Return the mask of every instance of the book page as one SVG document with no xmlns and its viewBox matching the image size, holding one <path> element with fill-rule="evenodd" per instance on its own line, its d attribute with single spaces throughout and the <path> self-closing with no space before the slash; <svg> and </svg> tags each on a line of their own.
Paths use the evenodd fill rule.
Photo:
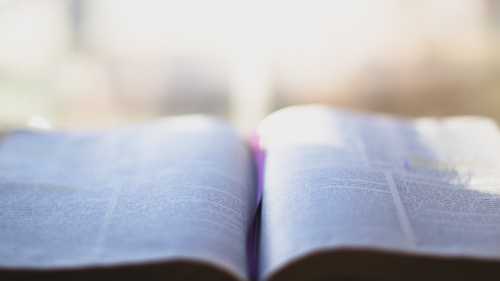
<svg viewBox="0 0 500 281">
<path fill-rule="evenodd" d="M 19 131 L 6 136 L 0 145 L 0 268 L 17 268 L 54 269 L 185 260 L 219 265 L 242 279 L 246 279 L 245 241 L 248 228 L 255 210 L 255 195 L 251 156 L 245 143 L 232 128 L 222 121 L 201 116 L 172 117 L 156 122 L 96 133 L 38 132 Z"/>
<path fill-rule="evenodd" d="M 424 118 L 413 121 L 377 115 L 366 115 L 316 106 L 304 106 L 285 109 L 270 116 L 260 125 L 259 132 L 266 154 L 262 208 L 260 259 L 260 277 L 264 279 L 290 262 L 317 251 L 348 248 L 365 248 L 449 256 L 467 256 L 500 258 L 500 194 L 499 159 L 500 138 L 495 123 L 483 118 L 469 117 L 441 119 Z"/>
</svg>

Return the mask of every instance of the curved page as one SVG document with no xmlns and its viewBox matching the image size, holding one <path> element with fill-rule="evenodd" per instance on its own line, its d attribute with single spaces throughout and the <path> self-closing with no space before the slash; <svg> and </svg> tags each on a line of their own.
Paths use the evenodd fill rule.
<svg viewBox="0 0 500 281">
<path fill-rule="evenodd" d="M 500 180 L 499 133 L 494 123 L 484 118 L 472 117 L 459 117 L 440 119 L 427 118 L 407 120 L 384 116 L 355 113 L 318 106 L 304 106 L 285 109 L 266 118 L 258 130 L 266 151 L 262 212 L 260 259 L 260 274 L 264 279 L 291 262 L 318 251 L 347 248 L 356 249 L 379 249 L 416 254 L 435 255 L 446 257 L 468 257 L 494 259 L 500 259 Z"/>
<path fill-rule="evenodd" d="M 255 208 L 255 194 L 250 154 L 245 144 L 230 126 L 219 120 L 198 116 L 170 118 L 147 124 L 94 133 L 42 132 L 20 131 L 7 135 L 0 144 L 0 267 L 14 269 L 57 269 L 190 260 L 207 264 L 215 264 L 241 279 L 246 279 L 245 241 L 247 230 Z"/>
</svg>

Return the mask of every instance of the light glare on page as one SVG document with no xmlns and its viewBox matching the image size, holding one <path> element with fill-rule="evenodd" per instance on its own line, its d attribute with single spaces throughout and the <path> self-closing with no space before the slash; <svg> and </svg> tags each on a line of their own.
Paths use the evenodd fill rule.
<svg viewBox="0 0 500 281">
<path fill-rule="evenodd" d="M 421 169 L 431 169 L 435 171 L 441 171 L 440 175 L 442 179 L 447 177 L 447 181 L 468 189 L 479 190 L 485 193 L 499 193 L 497 181 L 498 170 L 500 166 L 500 154 L 496 146 L 500 140 L 496 124 L 487 119 L 478 117 L 455 117 L 437 121 L 431 118 L 422 118 L 413 122 L 419 133 L 419 141 L 425 149 L 425 153 L 419 154 L 414 151 L 413 155 L 407 155 L 408 163 L 412 166 Z"/>
<path fill-rule="evenodd" d="M 267 124 L 264 129 L 266 147 L 283 147 L 293 145 L 308 145 L 312 144 L 319 145 L 325 145 L 337 147 L 344 147 L 347 145 L 346 140 L 342 137 L 343 135 L 340 131 L 340 125 L 333 120 L 325 118 L 319 118 L 321 114 L 317 115 L 313 114 L 288 114 L 292 112 L 288 112 L 286 115 L 287 121 L 283 123 L 279 116 Z M 323 129 L 328 127 L 328 130 Z"/>
<path fill-rule="evenodd" d="M 41 116 L 37 115 L 33 116 L 32 116 L 28 122 L 27 126 L 43 129 L 47 129 L 47 130 L 51 128 L 51 125 L 49 121 L 45 118 Z"/>
<path fill-rule="evenodd" d="M 168 128 L 172 130 L 177 130 L 187 132 L 199 132 L 210 131 L 210 129 L 213 129 L 213 123 L 204 117 L 200 115 L 192 115 L 188 117 L 182 117 L 178 118 L 172 117 L 166 121 L 170 123 L 164 128 Z"/>
</svg>

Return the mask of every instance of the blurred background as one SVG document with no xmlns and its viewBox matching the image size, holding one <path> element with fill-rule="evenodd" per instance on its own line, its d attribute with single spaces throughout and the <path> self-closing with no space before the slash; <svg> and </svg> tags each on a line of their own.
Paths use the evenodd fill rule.
<svg viewBox="0 0 500 281">
<path fill-rule="evenodd" d="M 0 127 L 8 128 L 24 125 L 34 117 L 60 128 L 99 128 L 177 114 L 205 113 L 227 118 L 243 131 L 248 131 L 267 114 L 284 106 L 307 103 L 324 103 L 341 107 L 411 116 L 473 114 L 488 116 L 500 121 L 500 1 L 490 0 L 253 0 L 0 0 Z"/>
</svg>

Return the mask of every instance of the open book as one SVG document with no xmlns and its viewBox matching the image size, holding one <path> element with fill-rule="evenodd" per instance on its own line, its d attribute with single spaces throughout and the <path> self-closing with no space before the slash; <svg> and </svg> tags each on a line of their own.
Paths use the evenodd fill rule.
<svg viewBox="0 0 500 281">
<path fill-rule="evenodd" d="M 278 111 L 263 120 L 257 131 L 260 146 L 252 148 L 229 124 L 217 119 L 199 115 L 169 118 L 150 123 L 96 132 L 46 132 L 16 131 L 4 136 L 0 143 L 0 280 L 41 277 L 81 279 L 107 278 L 169 280 L 378 280 L 480 280 L 500 278 L 500 134 L 494 122 L 480 117 L 425 118 L 411 120 L 339 110 L 321 106 L 297 106 Z"/>
</svg>

